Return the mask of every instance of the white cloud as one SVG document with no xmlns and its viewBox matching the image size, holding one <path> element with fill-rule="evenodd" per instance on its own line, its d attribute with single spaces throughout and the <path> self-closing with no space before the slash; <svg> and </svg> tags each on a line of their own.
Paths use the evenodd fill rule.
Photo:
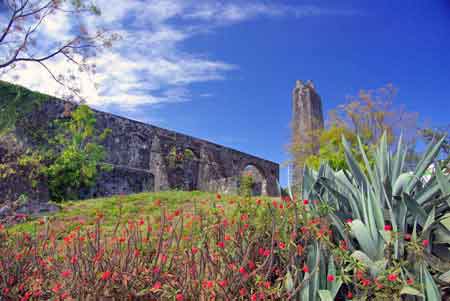
<svg viewBox="0 0 450 301">
<path fill-rule="evenodd" d="M 72 20 L 63 14 L 56 15 L 43 24 L 45 35 L 49 45 L 57 39 L 70 36 L 70 31 L 75 22 L 82 22 L 89 28 L 103 27 L 119 33 L 122 37 L 112 48 L 102 52 L 95 58 L 98 73 L 93 77 L 81 73 L 79 86 L 88 103 L 98 107 L 118 104 L 122 109 L 133 110 L 141 105 L 183 101 L 211 94 L 206 92 L 199 95 L 190 95 L 189 84 L 226 79 L 228 73 L 239 69 L 234 64 L 188 52 L 182 50 L 183 42 L 194 36 L 216 28 L 261 17 L 281 17 L 285 16 L 300 17 L 328 14 L 351 14 L 351 11 L 328 10 L 313 6 L 289 6 L 259 1 L 182 0 L 100 0 L 96 2 L 102 11 L 102 17 L 87 17 L 83 20 Z M 2 77 L 6 80 L 12 80 L 36 90 L 59 96 L 65 91 L 36 63 L 32 63 L 23 68 L 17 68 Z M 58 73 L 76 72 L 72 66 L 68 66 L 62 58 L 57 58 L 48 64 L 52 71 Z"/>
</svg>

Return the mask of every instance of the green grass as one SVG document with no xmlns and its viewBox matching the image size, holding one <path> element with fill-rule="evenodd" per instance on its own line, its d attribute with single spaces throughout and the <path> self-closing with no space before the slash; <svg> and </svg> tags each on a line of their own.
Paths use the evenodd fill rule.
<svg viewBox="0 0 450 301">
<path fill-rule="evenodd" d="M 230 201 L 242 199 L 240 197 L 231 195 L 223 195 L 221 199 L 217 201 L 216 194 L 197 191 L 167 191 L 163 192 L 142 193 L 123 196 L 115 196 L 107 198 L 101 198 L 78 201 L 71 201 L 58 204 L 61 208 L 61 210 L 48 216 L 51 221 L 54 229 L 55 226 L 63 232 L 67 232 L 79 225 L 79 221 L 82 220 L 88 225 L 94 225 L 97 213 L 101 213 L 105 216 L 102 221 L 102 228 L 107 231 L 112 230 L 118 221 L 123 222 L 142 218 L 146 219 L 148 218 L 152 219 L 160 216 L 160 207 L 154 204 L 156 200 L 161 200 L 161 207 L 165 208 L 168 212 L 172 212 L 177 209 L 181 209 L 185 212 L 194 212 L 194 208 L 200 209 L 205 206 L 222 205 L 226 210 L 232 207 L 228 205 Z M 12 226 L 8 230 L 9 234 L 14 234 L 24 232 L 33 233 L 39 221 L 42 217 L 37 217 L 23 223 Z M 269 197 L 261 197 L 261 199 L 269 199 Z"/>
</svg>

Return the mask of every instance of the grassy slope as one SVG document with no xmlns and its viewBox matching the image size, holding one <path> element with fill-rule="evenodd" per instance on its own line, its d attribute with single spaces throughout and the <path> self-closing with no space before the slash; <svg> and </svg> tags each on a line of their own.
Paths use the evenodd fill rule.
<svg viewBox="0 0 450 301">
<path fill-rule="evenodd" d="M 69 231 L 74 227 L 78 225 L 80 220 L 84 220 L 86 224 L 93 224 L 95 220 L 97 213 L 102 213 L 104 217 L 102 224 L 104 230 L 113 229 L 120 216 L 122 222 L 130 219 L 135 220 L 139 218 L 154 218 L 160 216 L 160 209 L 154 202 L 160 199 L 162 207 L 166 208 L 168 212 L 172 212 L 177 209 L 182 209 L 186 212 L 194 212 L 194 207 L 210 206 L 212 202 L 222 205 L 225 209 L 232 206 L 227 206 L 230 201 L 240 199 L 236 196 L 226 195 L 222 196 L 221 200 L 217 200 L 216 194 L 197 191 L 190 192 L 184 191 L 166 191 L 162 192 L 143 193 L 124 196 L 116 196 L 108 198 L 102 198 L 80 201 L 67 202 L 60 204 L 61 210 L 49 216 L 53 226 L 65 231 Z M 20 232 L 34 232 L 35 227 L 39 219 L 33 219 L 26 222 L 14 226 L 8 229 L 8 232 L 12 234 Z M 261 197 L 261 199 L 269 199 L 269 197 Z"/>
</svg>

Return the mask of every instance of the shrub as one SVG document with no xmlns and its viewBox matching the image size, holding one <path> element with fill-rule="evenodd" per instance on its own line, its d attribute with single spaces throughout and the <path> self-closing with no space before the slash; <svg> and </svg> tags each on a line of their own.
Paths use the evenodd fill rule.
<svg viewBox="0 0 450 301">
<path fill-rule="evenodd" d="M 94 112 L 86 105 L 80 105 L 72 114 L 71 118 L 68 122 L 64 122 L 59 125 L 60 131 L 52 145 L 61 150 L 52 160 L 46 171 L 48 177 L 51 199 L 55 201 L 78 198 L 79 191 L 83 188 L 88 188 L 94 184 L 100 170 L 107 170 L 111 167 L 102 164 L 106 154 L 103 146 L 99 144 L 111 131 L 108 129 L 99 134 L 95 128 L 96 120 L 94 116 Z"/>
<path fill-rule="evenodd" d="M 253 177 L 251 173 L 246 173 L 241 176 L 239 183 L 239 195 L 243 196 L 244 197 L 251 197 L 253 194 L 253 187 L 254 183 L 253 181 Z"/>
</svg>

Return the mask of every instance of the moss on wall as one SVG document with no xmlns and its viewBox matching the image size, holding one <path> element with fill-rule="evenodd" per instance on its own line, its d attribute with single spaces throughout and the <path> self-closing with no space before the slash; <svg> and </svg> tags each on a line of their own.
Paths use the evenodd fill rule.
<svg viewBox="0 0 450 301">
<path fill-rule="evenodd" d="M 42 104 L 51 99 L 50 95 L 47 95 L 29 90 L 23 87 L 6 82 L 0 80 L 0 137 L 14 129 L 17 121 L 18 120 L 24 117 L 35 109 L 39 108 Z"/>
</svg>

